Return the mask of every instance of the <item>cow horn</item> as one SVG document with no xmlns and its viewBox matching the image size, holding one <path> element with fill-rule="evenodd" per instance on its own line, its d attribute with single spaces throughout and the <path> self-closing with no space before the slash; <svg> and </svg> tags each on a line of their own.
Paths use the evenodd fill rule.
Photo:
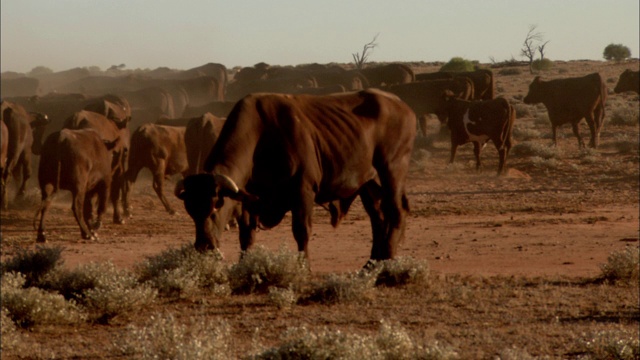
<svg viewBox="0 0 640 360">
<path fill-rule="evenodd" d="M 234 194 L 239 192 L 239 188 L 238 187 L 232 179 L 225 175 L 219 174 L 214 174 L 214 179 L 218 185 L 219 184 L 222 188 L 229 190 L 234 193 Z"/>
</svg>

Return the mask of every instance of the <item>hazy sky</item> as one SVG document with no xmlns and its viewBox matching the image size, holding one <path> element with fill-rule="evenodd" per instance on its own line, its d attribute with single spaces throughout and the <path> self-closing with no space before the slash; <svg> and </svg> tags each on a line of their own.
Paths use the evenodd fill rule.
<svg viewBox="0 0 640 360">
<path fill-rule="evenodd" d="M 535 25 L 547 41 L 545 56 L 553 60 L 602 59 L 602 52 L 609 43 L 619 43 L 629 47 L 633 57 L 639 57 L 639 0 L 454 0 L 444 1 L 410 0 L 295 0 L 1 0 L 1 71 L 27 72 L 39 64 L 60 72 L 74 67 L 97 66 L 104 70 L 111 66 L 124 63 L 127 69 L 167 67 L 185 69 L 211 62 L 221 63 L 228 67 L 249 66 L 262 61 L 274 65 L 293 65 L 305 63 L 351 62 L 353 53 L 358 52 L 378 34 L 377 46 L 370 54 L 370 61 L 446 61 L 455 56 L 486 63 L 514 58 L 521 60 L 520 50 L 530 25 Z"/>
</svg>

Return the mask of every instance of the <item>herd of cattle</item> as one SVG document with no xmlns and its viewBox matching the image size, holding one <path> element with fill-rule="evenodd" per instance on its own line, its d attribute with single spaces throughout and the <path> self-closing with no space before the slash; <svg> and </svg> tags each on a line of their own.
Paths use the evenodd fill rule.
<svg viewBox="0 0 640 360">
<path fill-rule="evenodd" d="M 389 64 L 357 71 L 317 64 L 292 68 L 271 67 L 263 63 L 241 69 L 229 82 L 225 66 L 211 63 L 182 72 L 154 71 L 144 76 L 85 76 L 69 82 L 51 81 L 40 84 L 32 78 L 3 79 L 1 114 L 1 200 L 3 209 L 8 209 L 7 189 L 10 179 L 21 180 L 16 197 L 23 196 L 31 171 L 31 155 L 39 155 L 38 180 L 43 198 L 33 223 L 39 220 L 36 241 L 46 242 L 45 216 L 55 193 L 60 189 L 72 192 L 72 209 L 83 239 L 95 239 L 109 201 L 113 208 L 113 222 L 122 225 L 131 214 L 130 193 L 140 171 L 146 167 L 153 173 L 153 187 L 168 213 L 176 213 L 163 194 L 164 178 L 177 174 L 184 176 L 174 189 L 195 224 L 197 250 L 218 250 L 221 233 L 230 221 L 237 221 L 242 251 L 253 245 L 256 229 L 276 226 L 290 210 L 293 234 L 299 250 L 307 258 L 314 203 L 330 211 L 332 224 L 336 227 L 358 195 L 371 221 L 373 241 L 370 260 L 392 259 L 404 231 L 408 209 L 405 184 L 416 132 L 426 136 L 426 117 L 433 113 L 451 131 L 451 163 L 458 146 L 472 141 L 478 168 L 481 148 L 491 139 L 499 154 L 499 174 L 503 172 L 510 148 L 515 109 L 505 98 L 495 97 L 493 73 L 489 70 L 458 73 L 446 72 L 415 74 L 407 65 Z M 582 77 L 550 80 L 534 79 L 523 102 L 530 104 L 542 103 L 547 107 L 555 144 L 557 126 L 570 123 L 581 147 L 585 146 L 577 127 L 584 117 L 591 132 L 590 147 L 597 147 L 603 122 L 607 88 L 599 72 Z M 614 92 L 639 91 L 638 71 L 626 70 L 621 76 Z M 55 86 L 56 91 L 40 97 L 37 92 Z"/>
</svg>

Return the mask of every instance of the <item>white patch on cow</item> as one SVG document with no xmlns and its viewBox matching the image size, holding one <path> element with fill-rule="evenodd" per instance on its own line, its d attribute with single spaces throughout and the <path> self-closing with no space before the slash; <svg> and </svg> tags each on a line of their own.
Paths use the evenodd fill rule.
<svg viewBox="0 0 640 360">
<path fill-rule="evenodd" d="M 469 110 L 467 110 L 463 117 L 463 123 L 465 131 L 469 140 L 473 142 L 477 142 L 478 143 L 483 144 L 483 149 L 489 139 L 489 136 L 485 134 L 474 134 L 469 131 L 468 126 L 471 122 L 471 124 L 475 124 L 469 117 Z"/>
</svg>

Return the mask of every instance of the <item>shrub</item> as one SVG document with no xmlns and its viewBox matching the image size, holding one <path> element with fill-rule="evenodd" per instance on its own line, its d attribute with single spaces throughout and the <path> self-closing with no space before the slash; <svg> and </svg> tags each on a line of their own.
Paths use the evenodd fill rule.
<svg viewBox="0 0 640 360">
<path fill-rule="evenodd" d="M 23 274 L 25 278 L 25 287 L 38 286 L 41 281 L 49 272 L 63 264 L 61 255 L 63 248 L 58 246 L 50 247 L 38 246 L 35 251 L 27 249 L 20 249 L 16 255 L 2 264 L 2 273 L 9 272 L 17 272 Z"/>
<path fill-rule="evenodd" d="M 375 284 L 378 285 L 382 285 L 391 287 L 395 286 L 411 284 L 426 284 L 429 271 L 426 260 L 417 260 L 410 257 L 401 257 L 396 259 L 383 261 L 375 265 L 380 268 Z"/>
<path fill-rule="evenodd" d="M 218 294 L 228 293 L 228 269 L 213 252 L 199 253 L 190 243 L 180 248 L 167 250 L 156 256 L 149 257 L 141 264 L 136 266 L 135 270 L 139 277 L 139 281 L 148 284 L 158 290 L 162 296 L 189 296 L 202 289 L 212 290 Z"/>
<path fill-rule="evenodd" d="M 640 112 L 637 108 L 625 107 L 620 108 L 613 109 L 609 122 L 611 125 L 626 126 L 637 126 L 640 122 Z"/>
<path fill-rule="evenodd" d="M 238 263 L 233 265 L 229 270 L 229 283 L 234 293 L 267 293 L 270 287 L 288 288 L 292 286 L 297 286 L 309 273 L 306 261 L 298 254 L 294 254 L 286 249 L 285 247 L 281 247 L 277 253 L 272 253 L 265 248 L 259 246 L 248 251 L 243 255 Z"/>
<path fill-rule="evenodd" d="M 585 353 L 587 359 L 611 359 L 630 360 L 640 358 L 640 341 L 635 333 L 624 331 L 601 331 L 596 333 L 590 334 L 578 340 L 578 347 L 580 351 Z"/>
<path fill-rule="evenodd" d="M 1 287 L 2 299 L 2 309 L 6 311 L 9 317 L 19 326 L 25 328 L 29 328 L 36 325 L 47 324 L 64 324 L 75 323 L 84 319 L 84 315 L 73 301 L 68 302 L 59 294 L 49 293 L 41 289 L 32 287 L 24 288 L 26 280 L 23 274 L 13 272 L 3 274 Z"/>
<path fill-rule="evenodd" d="M 20 334 L 15 324 L 10 317 L 9 311 L 2 306 L 0 314 L 0 352 L 10 350 L 16 347 L 20 342 Z"/>
<path fill-rule="evenodd" d="M 513 137 L 521 141 L 535 140 L 541 138 L 541 133 L 537 130 L 530 127 L 519 125 L 521 124 L 516 124 L 513 129 L 512 132 Z"/>
<path fill-rule="evenodd" d="M 269 302 L 281 309 L 290 307 L 296 303 L 298 299 L 298 296 L 295 291 L 291 288 L 286 288 L 270 287 L 268 295 Z"/>
<path fill-rule="evenodd" d="M 324 282 L 314 285 L 300 301 L 307 303 L 310 302 L 326 304 L 344 303 L 351 302 L 360 302 L 368 300 L 374 289 L 377 277 L 382 268 L 375 268 L 370 271 L 364 271 L 356 273 L 336 274 L 329 274 Z"/>
<path fill-rule="evenodd" d="M 469 71 L 473 71 L 475 68 L 474 64 L 470 61 L 459 57 L 453 57 L 445 64 L 440 68 L 440 71 L 453 71 L 458 72 Z"/>
<path fill-rule="evenodd" d="M 639 269 L 640 263 L 639 259 L 638 248 L 629 247 L 623 250 L 611 253 L 608 257 L 606 264 L 601 265 L 602 277 L 606 280 L 614 282 L 620 281 L 622 282 L 637 283 L 639 278 Z"/>
<path fill-rule="evenodd" d="M 498 72 L 499 75 L 507 76 L 520 75 L 522 74 L 522 70 L 520 68 L 516 68 L 510 67 L 512 68 L 507 67 L 500 70 Z"/>
<path fill-rule="evenodd" d="M 407 359 L 431 359 L 435 360 L 456 359 L 460 357 L 451 347 L 443 346 L 436 342 L 432 344 L 418 344 L 402 327 L 389 325 L 383 321 L 377 335 L 373 336 L 363 336 L 324 329 L 315 333 L 305 327 L 299 328 L 289 328 L 281 338 L 282 345 L 267 350 L 250 358 L 255 360 L 268 359 L 337 359 L 350 360 L 369 359 L 373 360 L 396 359 L 400 360 Z"/>
<path fill-rule="evenodd" d="M 549 59 L 545 58 L 543 59 L 537 59 L 533 61 L 531 66 L 533 70 L 540 71 L 545 71 L 549 70 L 554 66 L 553 62 Z"/>
<path fill-rule="evenodd" d="M 513 155 L 518 156 L 539 157 L 544 159 L 559 158 L 562 152 L 557 148 L 559 147 L 545 145 L 537 142 L 527 141 L 523 141 L 513 146 L 511 150 Z"/>
<path fill-rule="evenodd" d="M 147 325 L 141 328 L 132 325 L 128 326 L 127 331 L 114 342 L 114 348 L 124 356 L 139 359 L 174 359 L 178 360 L 219 359 L 233 359 L 230 355 L 231 332 L 227 323 L 223 322 L 213 325 L 205 319 L 199 319 L 191 318 L 188 325 L 180 324 L 172 314 L 151 317 Z"/>
<path fill-rule="evenodd" d="M 603 57 L 607 60 L 614 60 L 618 62 L 622 61 L 630 57 L 631 57 L 631 52 L 628 47 L 621 44 L 615 44 L 611 43 L 605 47 L 603 53 Z"/>
<path fill-rule="evenodd" d="M 514 107 L 516 114 L 516 118 L 526 118 L 531 117 L 532 113 L 531 114 L 531 109 L 529 105 L 521 104 L 515 104 Z"/>
</svg>

